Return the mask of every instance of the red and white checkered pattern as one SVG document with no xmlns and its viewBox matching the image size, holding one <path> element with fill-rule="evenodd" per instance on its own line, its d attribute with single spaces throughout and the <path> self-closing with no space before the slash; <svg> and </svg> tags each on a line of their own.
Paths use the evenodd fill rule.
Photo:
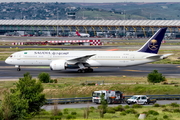
<svg viewBox="0 0 180 120">
<path fill-rule="evenodd" d="M 16 43 L 12 43 L 12 45 L 24 45 L 24 43 L 22 42 L 14 42 Z"/>
<path fill-rule="evenodd" d="M 101 41 L 99 40 L 90 40 L 89 43 L 90 41 L 90 45 L 98 45 L 96 46 L 101 45 L 102 45 Z"/>
<path fill-rule="evenodd" d="M 101 45 L 102 45 L 101 41 L 99 40 L 63 40 L 61 41 L 48 41 L 48 43 L 56 44 L 59 43 L 89 43 L 89 45 L 98 45 L 96 46 Z M 12 43 L 12 45 L 22 45 L 29 44 L 27 45 L 35 44 L 33 45 L 37 44 L 41 44 L 44 45 L 42 43 L 44 42 L 27 42 L 29 43 L 25 42 L 19 42 L 17 43 Z"/>
<path fill-rule="evenodd" d="M 101 41 L 99 40 L 64 40 L 60 41 L 47 41 L 50 43 L 90 43 L 90 45 L 102 45 Z"/>
<path fill-rule="evenodd" d="M 89 40 L 64 40 L 60 41 L 47 41 L 50 43 L 82 43 L 89 42 Z"/>
</svg>

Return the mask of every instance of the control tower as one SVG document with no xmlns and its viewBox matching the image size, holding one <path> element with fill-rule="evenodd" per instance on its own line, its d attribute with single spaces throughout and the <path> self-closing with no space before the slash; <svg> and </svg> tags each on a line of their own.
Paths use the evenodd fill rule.
<svg viewBox="0 0 180 120">
<path fill-rule="evenodd" d="M 75 20 L 76 16 L 74 15 L 77 13 L 73 12 L 68 12 L 67 15 L 68 20 Z"/>
</svg>

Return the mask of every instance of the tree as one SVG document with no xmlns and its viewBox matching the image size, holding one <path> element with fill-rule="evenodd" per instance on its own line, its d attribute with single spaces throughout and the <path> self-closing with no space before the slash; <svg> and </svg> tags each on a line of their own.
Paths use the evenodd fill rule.
<svg viewBox="0 0 180 120">
<path fill-rule="evenodd" d="M 38 79 L 43 83 L 47 83 L 50 82 L 50 77 L 48 73 L 43 72 L 38 75 Z"/>
<path fill-rule="evenodd" d="M 17 120 L 26 118 L 27 115 L 28 103 L 26 99 L 22 99 L 18 96 L 20 96 L 20 92 L 19 91 L 14 93 L 15 94 L 13 94 L 8 91 L 6 91 L 4 97 L 4 98 L 1 105 L 0 119 L 5 120 Z"/>
<path fill-rule="evenodd" d="M 0 112 L 0 120 L 17 120 L 26 119 L 31 117 L 39 112 L 41 107 L 42 106 L 44 105 L 46 98 L 45 100 L 45 95 L 41 93 L 43 90 L 43 88 L 41 82 L 34 79 L 32 79 L 32 77 L 29 73 L 25 73 L 24 76 L 24 78 L 19 78 L 19 81 L 15 84 L 14 88 L 10 89 L 10 91 L 6 91 L 4 95 L 4 97 L 1 103 Z"/>
<path fill-rule="evenodd" d="M 19 79 L 19 83 L 16 84 L 17 90 L 20 90 L 22 98 L 24 95 L 24 98 L 28 100 L 28 103 L 30 107 L 28 110 L 28 113 L 36 112 L 40 111 L 41 106 L 43 106 L 46 100 L 45 98 L 45 94 L 40 93 L 43 91 L 43 87 L 40 81 L 36 81 L 36 80 L 31 78 L 33 77 L 28 73 L 26 73 L 24 77 L 24 78 Z"/>
<path fill-rule="evenodd" d="M 148 82 L 153 83 L 158 83 L 162 82 L 166 80 L 164 76 L 163 77 L 161 73 L 160 72 L 159 74 L 157 70 L 153 70 L 153 72 L 149 73 L 147 77 L 148 81 Z"/>
<path fill-rule="evenodd" d="M 104 113 L 105 115 L 108 105 L 108 104 L 106 100 L 104 98 L 105 95 L 102 93 L 100 97 L 101 99 L 100 98 L 101 102 L 101 105 L 98 106 L 99 111 L 101 119 L 102 118 L 104 118 Z"/>
</svg>

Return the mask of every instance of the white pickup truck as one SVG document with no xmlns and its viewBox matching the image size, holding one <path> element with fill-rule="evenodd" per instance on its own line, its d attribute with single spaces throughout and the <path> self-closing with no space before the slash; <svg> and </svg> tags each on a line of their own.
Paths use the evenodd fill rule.
<svg viewBox="0 0 180 120">
<path fill-rule="evenodd" d="M 130 98 L 126 100 L 126 102 L 128 105 L 133 104 L 148 104 L 153 103 L 153 104 L 157 101 L 155 99 L 151 99 L 145 95 L 135 95 Z"/>
</svg>

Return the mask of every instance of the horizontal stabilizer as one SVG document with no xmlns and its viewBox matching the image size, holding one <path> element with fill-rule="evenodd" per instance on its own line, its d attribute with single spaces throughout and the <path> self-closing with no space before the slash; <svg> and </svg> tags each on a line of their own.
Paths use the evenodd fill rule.
<svg viewBox="0 0 180 120">
<path fill-rule="evenodd" d="M 150 55 L 144 58 L 151 59 L 164 59 L 173 54 L 166 54 L 162 55 L 156 54 L 152 54 L 154 55 Z"/>
<path fill-rule="evenodd" d="M 173 55 L 173 53 L 169 53 L 171 54 L 165 54 L 160 58 L 163 59 L 164 59 L 171 55 Z"/>
</svg>

